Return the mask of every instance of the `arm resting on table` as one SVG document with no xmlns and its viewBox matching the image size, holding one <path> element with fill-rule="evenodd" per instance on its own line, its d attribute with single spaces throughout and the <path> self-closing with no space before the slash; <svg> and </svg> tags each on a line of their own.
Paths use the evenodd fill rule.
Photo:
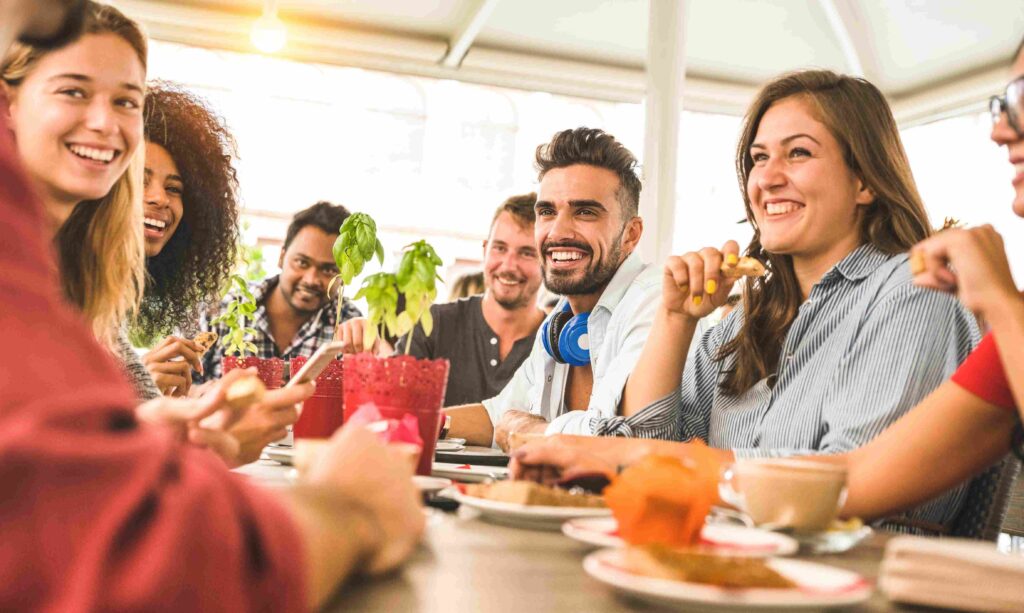
<svg viewBox="0 0 1024 613">
<path fill-rule="evenodd" d="M 469 404 L 445 408 L 444 413 L 452 417 L 452 421 L 448 436 L 452 438 L 465 438 L 468 445 L 473 445 L 490 447 L 494 439 L 494 428 L 489 414 L 483 404 Z"/>
</svg>

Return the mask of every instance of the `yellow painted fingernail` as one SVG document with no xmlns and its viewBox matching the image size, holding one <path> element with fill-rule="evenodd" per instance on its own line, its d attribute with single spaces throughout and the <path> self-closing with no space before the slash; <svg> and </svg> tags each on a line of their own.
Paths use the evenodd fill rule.
<svg viewBox="0 0 1024 613">
<path fill-rule="evenodd" d="M 733 254 L 729 254 L 727 255 L 726 256 L 726 263 L 730 265 L 735 265 L 738 263 L 738 259 L 737 255 Z"/>
<path fill-rule="evenodd" d="M 706 283 L 706 292 L 710 294 L 714 294 L 717 289 L 717 282 L 714 280 L 708 280 Z"/>
<path fill-rule="evenodd" d="M 700 295 L 698 295 L 693 297 L 693 302 L 695 306 L 699 306 L 701 305 L 703 301 L 703 297 Z"/>
</svg>

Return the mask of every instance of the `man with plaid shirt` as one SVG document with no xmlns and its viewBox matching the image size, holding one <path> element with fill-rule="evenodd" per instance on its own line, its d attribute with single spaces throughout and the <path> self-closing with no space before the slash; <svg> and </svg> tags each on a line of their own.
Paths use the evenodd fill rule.
<svg viewBox="0 0 1024 613">
<path fill-rule="evenodd" d="M 294 215 L 287 231 L 279 262 L 280 274 L 269 278 L 251 288 L 257 305 L 252 321 L 246 324 L 258 332 L 250 339 L 257 348 L 256 356 L 262 358 L 277 357 L 287 360 L 299 356 L 309 356 L 322 344 L 331 340 L 336 326 L 337 304 L 336 289 L 330 297 L 327 290 L 338 269 L 333 258 L 332 249 L 341 225 L 349 214 L 345 207 L 322 201 Z M 221 340 L 204 355 L 202 381 L 222 377 L 223 339 L 229 330 L 222 324 L 210 324 L 216 313 L 204 316 L 199 325 L 202 331 L 215 331 Z M 346 299 L 342 307 L 342 321 L 362 315 L 353 304 Z M 228 295 L 221 307 L 235 297 Z"/>
</svg>

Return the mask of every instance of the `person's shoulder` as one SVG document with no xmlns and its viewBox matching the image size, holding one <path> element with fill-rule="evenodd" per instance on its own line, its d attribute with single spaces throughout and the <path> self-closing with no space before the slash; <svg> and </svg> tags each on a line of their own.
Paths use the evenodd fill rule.
<svg viewBox="0 0 1024 613">
<path fill-rule="evenodd" d="M 482 296 L 474 295 L 443 303 L 436 303 L 431 306 L 432 315 L 436 318 L 454 318 L 459 319 L 472 316 L 481 311 L 481 300 Z"/>
</svg>

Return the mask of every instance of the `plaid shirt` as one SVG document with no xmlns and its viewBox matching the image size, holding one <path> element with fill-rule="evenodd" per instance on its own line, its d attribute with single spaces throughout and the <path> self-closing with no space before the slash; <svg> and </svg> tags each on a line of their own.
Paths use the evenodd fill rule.
<svg viewBox="0 0 1024 613">
<path fill-rule="evenodd" d="M 257 331 L 256 335 L 245 337 L 257 347 L 256 356 L 261 358 L 278 357 L 287 361 L 294 357 L 312 355 L 320 345 L 333 339 L 336 319 L 337 298 L 328 302 L 305 323 L 299 328 L 290 345 L 284 352 L 279 351 L 272 335 L 266 308 L 266 300 L 276 288 L 279 281 L 279 276 L 274 276 L 250 287 L 258 307 L 251 321 L 246 324 Z M 218 315 L 217 311 L 204 313 L 200 321 L 201 331 L 215 331 L 221 340 L 203 356 L 204 375 L 200 377 L 193 373 L 195 380 L 205 381 L 222 377 L 222 359 L 224 355 L 223 340 L 229 330 L 223 323 L 211 324 L 211 320 Z M 342 310 L 342 321 L 361 316 L 359 309 L 346 298 Z M 230 293 L 220 305 L 219 311 L 226 308 L 227 303 L 236 297 Z"/>
</svg>

